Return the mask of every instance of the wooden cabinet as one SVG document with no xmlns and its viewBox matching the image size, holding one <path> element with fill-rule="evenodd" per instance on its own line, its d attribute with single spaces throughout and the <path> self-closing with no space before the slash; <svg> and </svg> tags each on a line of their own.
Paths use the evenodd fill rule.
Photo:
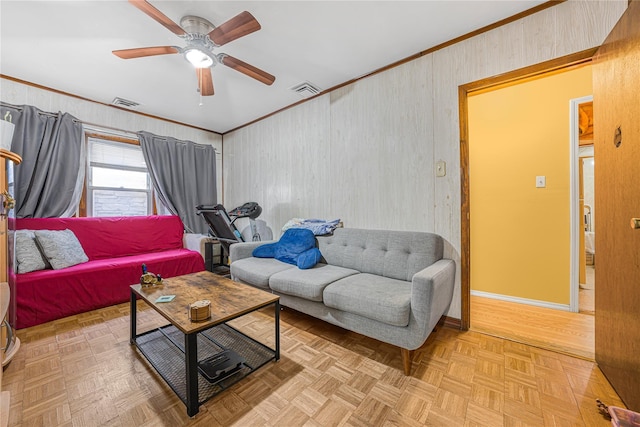
<svg viewBox="0 0 640 427">
<path fill-rule="evenodd" d="M 7 222 L 6 217 L 0 215 L 0 304 L 0 349 L 0 361 L 4 363 L 4 351 L 7 341 L 7 331 L 4 325 L 4 319 L 6 318 L 9 304 L 9 298 L 8 285 L 5 290 L 5 285 L 8 280 L 8 252 L 7 229 Z M 4 158 L 0 157 L 0 194 L 7 189 L 6 170 L 6 162 Z M 0 208 L 2 208 L 3 200 L 0 195 Z"/>
<path fill-rule="evenodd" d="M 12 232 L 7 216 L 11 217 L 14 213 L 6 211 L 6 198 L 4 194 L 0 196 L 0 247 L 1 249 L 0 270 L 0 358 L 3 366 L 7 365 L 20 347 L 20 341 L 15 336 L 13 328 L 15 321 L 15 301 L 12 297 L 11 287 L 9 281 L 9 268 L 12 268 L 10 257 L 14 255 L 11 246 L 13 243 L 13 237 Z M 8 178 L 13 181 L 12 177 L 13 167 L 7 167 L 8 162 L 0 157 L 0 194 L 8 190 L 7 185 Z"/>
<path fill-rule="evenodd" d="M 0 217 L 0 312 L 0 321 L 4 326 L 4 319 L 6 315 L 4 308 L 6 306 L 8 310 L 8 300 L 9 294 L 8 289 L 8 285 L 4 288 L 7 281 L 8 246 L 7 241 L 7 223 L 6 218 Z M 2 368 L 0 368 L 0 427 L 6 426 L 8 422 L 8 417 L 10 398 L 9 392 L 2 391 Z M 0 157 L 0 193 L 6 189 L 6 171 L 4 158 Z M 7 329 L 3 326 L 0 327 L 1 333 L 1 343 L 7 343 Z M 4 350 L 2 350 L 0 355 L 1 361 L 4 361 Z M 1 344 L 3 348 L 5 344 Z"/>
<path fill-rule="evenodd" d="M 5 197 L 0 197 L 0 323 L 1 336 L 0 347 L 0 361 L 3 367 L 11 360 L 20 347 L 20 341 L 14 336 L 12 326 L 9 321 L 10 315 L 16 311 L 11 309 L 11 294 L 8 279 L 9 254 L 14 252 L 9 250 L 9 241 L 14 242 L 9 237 L 5 201 Z M 20 164 L 22 159 L 19 155 L 10 151 L 14 129 L 14 125 L 10 121 L 0 120 L 0 193 L 4 193 L 8 189 L 7 170 L 7 165 Z M 5 427 L 8 422 L 10 396 L 8 391 L 2 391 L 2 369 L 0 369 L 0 427 Z M 10 167 L 11 173 L 14 168 Z"/>
<path fill-rule="evenodd" d="M 0 217 L 0 282 L 7 282 L 8 278 L 8 254 L 7 231 L 7 221 L 5 217 Z M 6 162 L 4 158 L 0 157 L 0 193 L 7 190 L 6 167 Z"/>
<path fill-rule="evenodd" d="M 9 242 L 10 242 L 7 218 L 5 214 L 5 198 L 0 196 L 0 237 L 0 349 L 0 361 L 3 367 L 9 363 L 20 347 L 20 341 L 15 335 L 10 322 L 10 314 L 15 311 L 10 309 L 11 302 L 11 294 L 8 282 L 9 276 L 8 272 L 9 264 L 9 255 L 14 252 L 9 250 Z M 10 395 L 8 391 L 2 391 L 2 369 L 0 369 L 0 427 L 5 427 L 8 422 Z M 7 188 L 7 162 L 4 157 L 0 156 L 0 193 L 3 193 Z"/>
</svg>

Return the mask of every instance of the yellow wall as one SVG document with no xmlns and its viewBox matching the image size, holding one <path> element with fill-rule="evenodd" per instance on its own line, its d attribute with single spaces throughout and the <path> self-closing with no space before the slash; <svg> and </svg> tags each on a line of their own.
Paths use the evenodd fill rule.
<svg viewBox="0 0 640 427">
<path fill-rule="evenodd" d="M 471 227 L 471 288 L 478 291 L 568 305 L 570 298 L 570 129 L 569 100 L 592 94 L 591 67 L 585 66 L 574 70 L 469 97 L 469 152 Z M 536 178 L 540 175 L 546 176 L 546 188 L 536 188 Z"/>
</svg>

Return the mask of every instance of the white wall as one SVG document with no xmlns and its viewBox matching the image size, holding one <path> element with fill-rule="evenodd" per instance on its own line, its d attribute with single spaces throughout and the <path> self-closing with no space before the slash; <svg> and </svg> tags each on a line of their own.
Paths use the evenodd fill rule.
<svg viewBox="0 0 640 427">
<path fill-rule="evenodd" d="M 83 122 L 105 127 L 110 127 L 133 133 L 142 130 L 148 131 L 161 136 L 169 136 L 184 140 L 190 140 L 197 143 L 213 145 L 216 149 L 217 187 L 218 200 L 222 201 L 222 135 L 181 125 L 116 108 L 43 89 L 2 78 L 0 82 L 0 100 L 13 105 L 31 105 L 47 112 L 56 112 L 60 111 L 69 113 Z"/>
<path fill-rule="evenodd" d="M 627 0 L 615 1 L 569 1 L 349 85 L 224 136 L 224 205 L 231 208 L 248 201 L 257 201 L 263 208 L 262 217 L 274 230 L 276 238 L 283 224 L 292 217 L 342 219 L 346 227 L 427 231 L 441 234 L 446 241 L 445 255 L 458 263 L 455 294 L 448 316 L 460 319 L 460 252 L 461 242 L 458 95 L 458 86 L 600 45 L 625 10 Z M 435 162 L 443 159 L 447 165 L 447 177 L 435 178 Z"/>
</svg>

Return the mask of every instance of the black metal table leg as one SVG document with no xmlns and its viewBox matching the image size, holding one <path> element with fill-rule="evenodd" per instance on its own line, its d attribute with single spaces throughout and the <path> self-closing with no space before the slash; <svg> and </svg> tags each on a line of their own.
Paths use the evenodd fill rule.
<svg viewBox="0 0 640 427">
<path fill-rule="evenodd" d="M 195 416 L 199 410 L 198 382 L 197 351 L 197 333 L 185 334 L 185 353 L 186 375 L 186 398 L 187 414 L 191 417 Z"/>
<path fill-rule="evenodd" d="M 136 314 L 136 294 L 131 289 L 130 302 L 130 342 L 132 345 L 135 341 L 136 335 L 136 321 L 137 323 Z"/>
<path fill-rule="evenodd" d="M 280 305 L 279 300 L 275 302 L 275 347 L 276 345 L 275 354 L 275 359 L 276 361 L 280 359 Z"/>
</svg>

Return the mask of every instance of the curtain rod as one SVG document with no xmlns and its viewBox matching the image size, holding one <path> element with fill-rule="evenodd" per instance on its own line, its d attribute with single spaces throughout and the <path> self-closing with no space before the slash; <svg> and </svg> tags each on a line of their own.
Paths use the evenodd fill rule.
<svg viewBox="0 0 640 427">
<path fill-rule="evenodd" d="M 207 146 L 211 146 L 214 148 L 214 152 L 219 155 L 220 153 L 216 147 L 211 144 L 204 144 L 193 141 L 187 140 L 179 140 L 178 138 L 167 136 L 162 136 L 153 134 L 155 138 L 155 139 L 163 141 L 169 141 L 169 139 L 173 139 L 176 140 L 176 143 L 181 144 L 185 144 L 188 142 L 190 142 L 196 145 Z"/>
<path fill-rule="evenodd" d="M 73 121 L 81 124 L 85 127 L 91 128 L 96 131 L 105 131 L 110 130 L 118 132 L 137 136 L 137 133 L 135 132 L 97 124 L 93 123 L 85 122 L 79 119 L 74 118 Z M 19 111 L 23 110 L 23 106 L 14 105 L 0 100 L 0 106 L 8 108 L 12 108 Z M 38 109 L 38 114 L 53 117 L 57 116 L 57 113 L 47 112 Z"/>
<path fill-rule="evenodd" d="M 133 139 L 137 138 L 137 132 L 130 131 L 113 127 L 87 122 L 74 118 L 73 122 L 82 124 L 84 128 L 98 132 L 111 133 L 108 131 L 114 131 L 110 134 L 127 137 L 136 136 Z M 23 107 L 3 102 L 5 101 L 0 101 L 0 106 L 8 108 L 12 108 L 22 112 Z M 46 116 L 55 117 L 57 113 L 46 112 L 38 109 L 38 113 Z M 216 154 L 220 154 L 215 146 L 214 147 Z M 208 144 L 202 144 L 205 145 L 210 145 Z"/>
<path fill-rule="evenodd" d="M 22 107 L 4 102 L 0 102 L 0 106 L 7 108 L 11 108 L 20 111 L 24 110 L 23 109 Z M 38 114 L 45 116 L 53 117 L 57 117 L 57 113 L 50 112 L 46 112 L 38 109 Z M 81 123 L 82 125 L 82 121 L 74 117 L 75 118 L 71 120 L 75 123 Z"/>
<path fill-rule="evenodd" d="M 136 132 L 129 131 L 112 127 L 97 124 L 93 123 L 83 122 L 83 127 L 86 131 L 90 131 L 98 133 L 109 134 L 137 140 L 138 136 Z"/>
</svg>

